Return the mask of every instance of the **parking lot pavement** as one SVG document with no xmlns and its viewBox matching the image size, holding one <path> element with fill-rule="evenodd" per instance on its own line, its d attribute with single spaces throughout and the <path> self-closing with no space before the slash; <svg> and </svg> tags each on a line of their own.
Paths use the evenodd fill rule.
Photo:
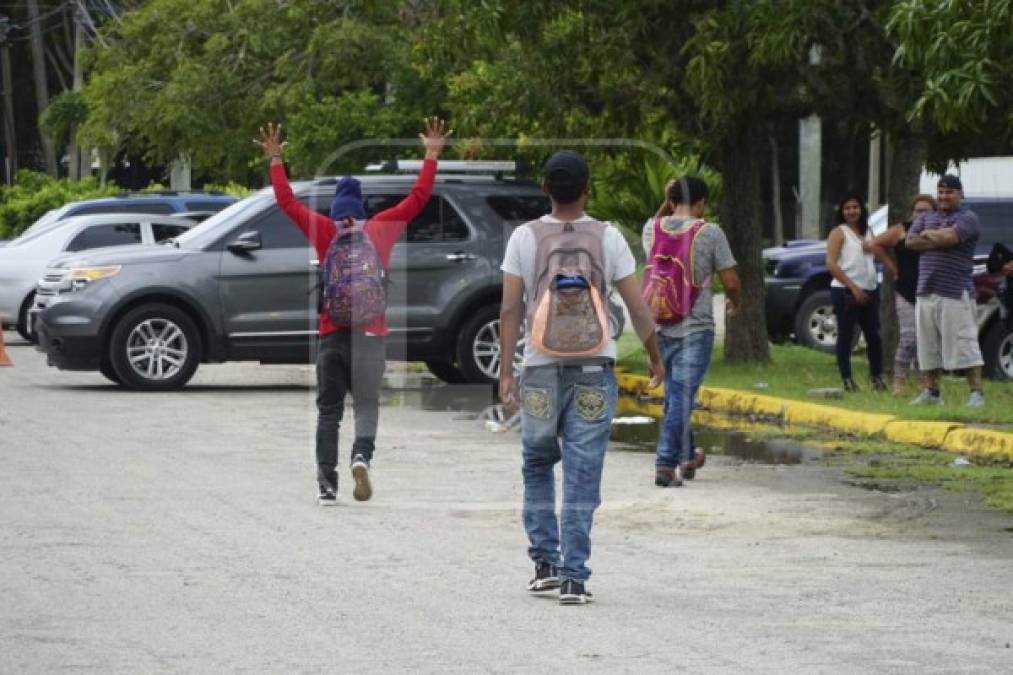
<svg viewBox="0 0 1013 675">
<path fill-rule="evenodd" d="M 595 672 L 1008 672 L 1013 659 L 1013 523 L 1007 515 L 983 511 L 966 495 L 922 489 L 891 495 L 845 485 L 839 469 L 818 463 L 773 467 L 716 457 L 686 489 L 655 489 L 650 455 L 612 450 L 607 457 L 603 505 L 595 521 L 592 586 L 597 601 L 589 607 L 562 607 L 524 591 L 530 572 L 520 520 L 519 442 L 515 432 L 490 433 L 464 409 L 480 407 L 487 388 L 448 391 L 420 385 L 418 375 L 393 375 L 382 412 L 372 501 L 361 505 L 347 497 L 351 477 L 343 475 L 344 506 L 327 510 L 315 506 L 311 442 L 314 417 L 311 368 L 237 364 L 203 367 L 186 391 L 161 394 L 124 393 L 97 374 L 58 372 L 8 332 L 15 366 L 0 372 L 0 673 L 67 672 Z"/>
</svg>

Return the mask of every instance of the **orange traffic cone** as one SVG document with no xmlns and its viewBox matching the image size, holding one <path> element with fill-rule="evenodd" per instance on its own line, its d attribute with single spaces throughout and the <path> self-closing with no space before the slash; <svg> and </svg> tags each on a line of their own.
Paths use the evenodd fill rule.
<svg viewBox="0 0 1013 675">
<path fill-rule="evenodd" d="M 0 330 L 0 367 L 7 366 L 12 366 L 13 364 L 11 360 L 7 354 L 4 347 L 3 336 L 3 332 L 4 331 Z"/>
</svg>

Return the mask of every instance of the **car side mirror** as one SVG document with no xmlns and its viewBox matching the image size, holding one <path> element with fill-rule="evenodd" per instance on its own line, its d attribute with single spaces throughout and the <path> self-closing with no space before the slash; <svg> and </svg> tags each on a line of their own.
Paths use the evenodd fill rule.
<svg viewBox="0 0 1013 675">
<path fill-rule="evenodd" d="M 258 231 L 247 231 L 242 234 L 230 242 L 227 246 L 228 250 L 234 253 L 246 253 L 261 249 L 263 245 Z"/>
</svg>

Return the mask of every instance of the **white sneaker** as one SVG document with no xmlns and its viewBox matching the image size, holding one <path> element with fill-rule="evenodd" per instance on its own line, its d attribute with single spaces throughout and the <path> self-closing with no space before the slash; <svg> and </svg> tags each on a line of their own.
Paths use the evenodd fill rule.
<svg viewBox="0 0 1013 675">
<path fill-rule="evenodd" d="M 971 392 L 964 406 L 966 407 L 976 408 L 984 406 L 985 400 L 982 392 L 976 390 Z"/>
<path fill-rule="evenodd" d="M 926 388 L 921 391 L 917 397 L 910 402 L 911 405 L 942 405 L 943 401 L 940 395 L 933 394 L 929 389 Z"/>
<path fill-rule="evenodd" d="M 358 501 L 368 501 L 372 495 L 372 489 L 369 477 L 369 464 L 361 455 L 357 455 L 354 459 L 351 468 L 352 475 L 354 480 L 355 486 L 353 490 L 353 497 Z"/>
</svg>

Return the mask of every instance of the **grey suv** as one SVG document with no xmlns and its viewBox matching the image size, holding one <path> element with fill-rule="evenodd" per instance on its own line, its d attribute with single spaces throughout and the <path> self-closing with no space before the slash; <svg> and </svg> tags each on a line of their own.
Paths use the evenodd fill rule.
<svg viewBox="0 0 1013 675">
<path fill-rule="evenodd" d="M 57 295 L 36 321 L 39 346 L 52 366 L 72 370 L 99 370 L 108 378 L 132 389 L 170 389 L 184 386 L 201 363 L 248 360 L 270 363 L 305 363 L 310 359 L 317 330 L 317 257 L 302 233 L 277 207 L 270 187 L 230 206 L 166 245 L 144 249 L 119 247 L 58 258 L 47 272 L 47 284 Z M 514 226 L 548 212 L 549 203 L 536 184 L 487 176 L 439 174 L 431 200 L 393 249 L 390 266 L 388 357 L 397 360 L 424 361 L 435 375 L 449 382 L 494 382 L 499 366 L 498 317 L 502 275 L 499 269 L 507 237 Z M 372 215 L 405 197 L 416 177 L 403 175 L 369 175 L 360 177 L 367 209 Z M 335 178 L 292 183 L 296 197 L 326 215 L 334 189 Z"/>
</svg>

